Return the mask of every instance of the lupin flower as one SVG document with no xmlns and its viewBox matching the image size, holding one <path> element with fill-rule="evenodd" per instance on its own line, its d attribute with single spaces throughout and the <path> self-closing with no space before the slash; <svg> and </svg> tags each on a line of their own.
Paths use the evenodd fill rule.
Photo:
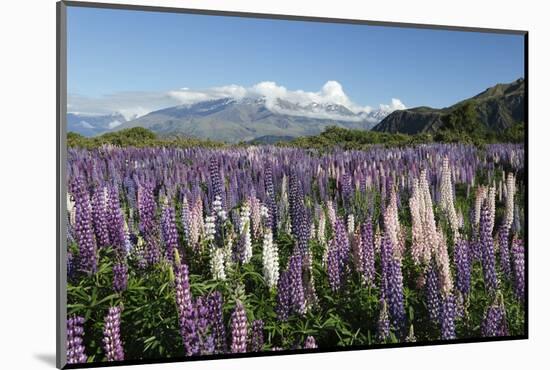
<svg viewBox="0 0 550 370">
<path fill-rule="evenodd" d="M 500 258 L 500 264 L 502 271 L 507 278 L 511 278 L 510 250 L 508 241 L 509 233 L 509 227 L 506 225 L 502 225 L 499 230 L 498 234 Z"/>
<path fill-rule="evenodd" d="M 517 298 L 521 301 L 523 301 L 525 297 L 525 252 L 524 247 L 523 240 L 514 237 L 512 243 L 511 252 L 512 256 L 514 279 L 514 291 Z"/>
<path fill-rule="evenodd" d="M 291 309 L 295 312 L 300 315 L 304 314 L 306 310 L 306 302 L 305 298 L 303 282 L 302 277 L 302 262 L 303 260 L 300 254 L 296 251 L 295 247 L 295 252 L 290 256 L 288 269 L 289 275 L 289 281 L 290 301 Z"/>
<path fill-rule="evenodd" d="M 458 238 L 455 245 L 454 252 L 454 258 L 456 273 L 456 281 L 457 289 L 466 297 L 469 293 L 470 289 L 471 267 L 471 262 L 469 254 L 468 242 L 461 238 Z"/>
<path fill-rule="evenodd" d="M 314 349 L 318 348 L 314 337 L 312 336 L 307 336 L 303 347 L 305 349 Z"/>
<path fill-rule="evenodd" d="M 214 247 L 211 252 L 212 253 L 210 263 L 211 270 L 212 276 L 215 280 L 222 280 L 222 281 L 226 279 L 225 266 L 225 252 L 223 248 Z"/>
<path fill-rule="evenodd" d="M 363 278 L 366 284 L 370 286 L 374 285 L 375 271 L 375 263 L 374 248 L 373 233 L 372 224 L 369 218 L 366 222 L 361 225 L 361 236 L 360 243 L 362 259 L 362 272 Z"/>
<path fill-rule="evenodd" d="M 387 206 L 384 213 L 384 226 L 385 234 L 389 237 L 393 247 L 393 253 L 400 259 L 403 251 L 399 248 L 400 244 L 399 242 L 400 226 L 398 218 L 397 196 L 394 188 L 392 188 L 389 204 Z"/>
<path fill-rule="evenodd" d="M 265 169 L 265 175 L 264 180 L 266 196 L 266 200 L 268 211 L 268 227 L 270 227 L 272 231 L 272 234 L 276 234 L 277 230 L 278 220 L 278 213 L 275 195 L 273 180 L 273 175 L 272 168 L 271 164 L 267 163 Z"/>
<path fill-rule="evenodd" d="M 215 196 L 215 198 L 213 202 L 212 203 L 212 211 L 213 209 L 215 215 L 223 222 L 227 219 L 227 213 L 223 207 L 222 201 L 220 197 L 219 196 Z"/>
<path fill-rule="evenodd" d="M 208 295 L 208 305 L 210 318 L 211 328 L 216 353 L 225 353 L 227 348 L 225 326 L 223 318 L 223 299 L 221 293 L 217 291 L 215 291 Z"/>
<path fill-rule="evenodd" d="M 195 304 L 197 323 L 197 331 L 199 339 L 200 354 L 205 355 L 214 353 L 215 347 L 214 336 L 210 332 L 210 316 L 209 307 L 207 302 L 207 298 L 203 297 L 198 297 Z"/>
<path fill-rule="evenodd" d="M 212 199 L 219 197 L 222 203 L 222 208 L 226 209 L 225 208 L 225 197 L 224 186 L 223 186 L 220 174 L 218 159 L 213 156 L 210 159 L 209 169 L 209 173 L 210 177 L 212 190 L 213 194 Z"/>
<path fill-rule="evenodd" d="M 273 243 L 273 237 L 272 232 L 269 228 L 264 235 L 262 257 L 263 268 L 263 272 L 264 278 L 269 288 L 276 287 L 278 282 L 279 276 L 279 261 L 278 250 L 277 245 Z"/>
<path fill-rule="evenodd" d="M 335 239 L 331 239 L 329 243 L 327 257 L 327 272 L 330 286 L 333 292 L 339 291 L 341 284 L 341 272 L 339 256 L 339 250 L 338 245 Z"/>
<path fill-rule="evenodd" d="M 75 237 L 79 250 L 78 261 L 80 270 L 89 273 L 95 273 L 97 269 L 97 248 L 93 228 L 90 202 L 89 195 L 81 178 L 75 178 L 73 185 L 73 189 L 72 193 L 75 198 L 75 224 L 74 229 Z"/>
<path fill-rule="evenodd" d="M 405 314 L 403 288 L 403 280 L 401 268 L 401 263 L 395 257 L 391 259 L 389 268 L 388 283 L 388 293 L 387 297 L 392 324 L 398 331 L 403 329 L 405 324 Z"/>
<path fill-rule="evenodd" d="M 413 343 L 417 341 L 417 339 L 414 333 L 414 328 L 413 324 L 411 324 L 409 330 L 409 332 L 406 338 L 405 337 L 405 342 L 409 343 Z"/>
<path fill-rule="evenodd" d="M 246 313 L 243 304 L 239 301 L 237 301 L 234 311 L 231 316 L 231 334 L 232 338 L 231 345 L 231 353 L 242 353 L 246 352 L 247 336 L 247 322 Z"/>
<path fill-rule="evenodd" d="M 241 234 L 242 262 L 245 263 L 249 263 L 252 256 L 251 226 L 250 213 L 250 208 L 247 202 L 241 207 L 240 218 L 241 230 Z"/>
<path fill-rule="evenodd" d="M 377 325 L 377 340 L 382 343 L 386 341 L 389 337 L 390 333 L 390 322 L 389 318 L 387 304 L 383 297 L 380 301 L 380 312 Z"/>
<path fill-rule="evenodd" d="M 174 251 L 178 249 L 178 236 L 175 219 L 175 212 L 173 207 L 168 203 L 168 199 L 164 199 L 164 202 L 162 212 L 162 231 L 165 244 L 166 252 L 166 258 L 170 261 L 174 261 Z"/>
<path fill-rule="evenodd" d="M 191 217 L 189 205 L 187 198 L 187 197 L 184 196 L 181 206 L 181 221 L 183 228 L 183 232 L 186 239 L 189 239 L 190 235 L 189 236 L 190 230 L 190 219 Z"/>
<path fill-rule="evenodd" d="M 127 264 L 123 261 L 117 261 L 113 266 L 113 288 L 115 292 L 120 293 L 127 289 L 128 282 L 128 268 Z"/>
<path fill-rule="evenodd" d="M 85 347 L 83 343 L 84 329 L 83 331 L 84 318 L 80 316 L 73 315 L 68 318 L 67 323 L 67 329 L 66 356 L 68 364 L 75 364 L 84 363 L 87 361 L 87 357 L 85 353 Z"/>
<path fill-rule="evenodd" d="M 110 186 L 108 199 L 109 201 L 108 210 L 109 232 L 109 238 L 112 245 L 120 256 L 126 256 L 126 243 L 127 233 L 125 229 L 125 221 L 120 204 L 118 186 Z"/>
<path fill-rule="evenodd" d="M 103 339 L 103 345 L 107 361 L 124 361 L 124 354 L 123 345 L 120 334 L 121 307 L 110 307 L 108 313 L 104 320 Z"/>
<path fill-rule="evenodd" d="M 486 201 L 482 206 L 480 221 L 480 239 L 482 254 L 482 263 L 485 286 L 488 292 L 494 293 L 498 287 L 498 283 L 495 266 L 494 242 L 491 233 L 491 217 L 488 203 Z"/>
<path fill-rule="evenodd" d="M 261 320 L 253 320 L 251 328 L 249 338 L 249 342 L 248 346 L 249 348 L 249 352 L 259 352 L 262 350 L 264 343 L 264 332 L 263 334 L 264 326 L 264 322 Z"/>
<path fill-rule="evenodd" d="M 453 185 L 451 177 L 451 170 L 449 166 L 449 161 L 447 157 L 445 157 L 442 164 L 441 183 L 440 192 L 441 196 L 440 201 L 440 205 L 448 220 L 450 226 L 453 231 L 455 239 L 458 237 L 458 220 L 454 204 L 454 192 Z"/>
<path fill-rule="evenodd" d="M 455 328 L 456 306 L 454 295 L 451 293 L 443 297 L 441 304 L 440 320 L 441 328 L 441 339 L 445 340 L 456 339 Z"/>
<path fill-rule="evenodd" d="M 512 226 L 514 219 L 514 197 L 516 189 L 515 182 L 515 178 L 513 173 L 509 173 L 506 180 L 506 201 L 505 218 L 504 223 L 508 229 Z"/>
<path fill-rule="evenodd" d="M 209 244 L 213 242 L 215 238 L 216 228 L 216 218 L 215 214 L 210 216 L 205 216 L 204 229 L 205 235 L 204 240 Z"/>
<path fill-rule="evenodd" d="M 92 213 L 93 225 L 95 232 L 96 240 L 99 247 L 104 247 L 110 245 L 108 222 L 107 205 L 108 195 L 107 188 L 105 187 L 103 188 L 98 188 L 94 193 L 91 200 Z"/>
<path fill-rule="evenodd" d="M 278 319 L 282 321 L 287 321 L 291 310 L 290 303 L 290 275 L 288 270 L 282 273 L 279 279 L 277 287 L 277 301 L 276 310 Z"/>
<path fill-rule="evenodd" d="M 437 323 L 439 322 L 439 318 L 441 303 L 441 295 L 439 289 L 439 278 L 437 273 L 437 269 L 433 261 L 428 268 L 425 286 L 426 301 L 427 305 L 428 311 L 429 316 L 432 321 Z"/>
<path fill-rule="evenodd" d="M 353 235 L 355 231 L 355 220 L 354 215 L 350 213 L 348 216 L 347 221 L 347 228 L 348 234 Z"/>
<path fill-rule="evenodd" d="M 197 331 L 195 310 L 190 289 L 188 268 L 186 264 L 180 262 L 178 253 L 176 249 L 175 253 L 174 274 L 174 281 L 176 297 L 176 302 L 179 319 L 181 337 L 182 337 L 187 356 L 199 354 L 199 340 Z"/>
<path fill-rule="evenodd" d="M 494 303 L 487 309 L 486 313 L 481 325 L 481 335 L 484 337 L 508 336 L 508 331 L 505 308 L 500 292 L 495 299 Z"/>
</svg>

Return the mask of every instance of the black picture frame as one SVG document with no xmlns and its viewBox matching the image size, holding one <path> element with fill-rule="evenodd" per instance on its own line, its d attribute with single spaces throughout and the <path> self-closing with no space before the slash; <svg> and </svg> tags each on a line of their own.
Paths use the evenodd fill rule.
<svg viewBox="0 0 550 370">
<path fill-rule="evenodd" d="M 60 1 L 56 3 L 57 26 L 57 56 L 56 71 L 57 79 L 56 120 L 57 124 L 56 157 L 56 198 L 57 202 L 56 219 L 56 300 L 57 304 L 56 315 L 56 367 L 62 369 L 90 368 L 99 367 L 211 360 L 333 352 L 356 351 L 371 349 L 413 347 L 518 340 L 529 339 L 529 303 L 528 299 L 529 283 L 529 229 L 528 225 L 529 205 L 529 121 L 529 61 L 528 56 L 529 32 L 525 30 L 500 29 L 427 24 L 389 22 L 368 20 L 318 17 L 294 15 L 225 11 L 215 10 L 168 7 L 72 1 Z M 524 231 L 525 253 L 525 318 L 523 335 L 499 337 L 485 337 L 449 340 L 420 341 L 412 343 L 361 345 L 316 349 L 302 349 L 265 352 L 151 359 L 117 361 L 111 362 L 97 362 L 81 364 L 66 364 L 66 319 L 67 315 L 66 300 L 67 275 L 66 264 L 66 236 L 67 229 L 65 213 L 67 185 L 65 180 L 66 176 L 67 142 L 66 138 L 67 126 L 66 118 L 67 114 L 67 7 L 75 7 L 190 14 L 282 20 L 349 24 L 406 28 L 521 35 L 524 39 L 525 121 L 525 138 L 524 142 L 525 158 L 524 166 L 525 200 L 525 227 Z"/>
</svg>

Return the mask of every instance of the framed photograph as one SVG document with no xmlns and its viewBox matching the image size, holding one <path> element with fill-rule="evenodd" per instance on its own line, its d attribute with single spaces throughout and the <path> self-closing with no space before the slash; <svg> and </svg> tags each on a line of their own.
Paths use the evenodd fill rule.
<svg viewBox="0 0 550 370">
<path fill-rule="evenodd" d="M 298 16 L 63 1 L 57 4 L 58 50 L 57 237 L 57 367 L 72 368 L 354 350 L 519 339 L 527 339 L 528 198 L 527 171 L 528 94 L 527 31 L 416 24 Z"/>
</svg>

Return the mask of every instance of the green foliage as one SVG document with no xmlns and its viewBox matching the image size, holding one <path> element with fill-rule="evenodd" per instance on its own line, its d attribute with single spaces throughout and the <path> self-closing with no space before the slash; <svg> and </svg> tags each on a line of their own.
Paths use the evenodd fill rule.
<svg viewBox="0 0 550 370">
<path fill-rule="evenodd" d="M 91 149 L 100 147 L 106 145 L 112 145 L 122 147 L 177 147 L 184 148 L 196 146 L 200 146 L 212 148 L 221 147 L 225 144 L 210 140 L 203 140 L 190 137 L 185 137 L 179 136 L 163 138 L 158 136 L 151 131 L 142 127 L 135 127 L 114 132 L 106 133 L 96 137 L 85 137 L 79 134 L 72 132 L 67 133 L 67 143 L 68 147 L 77 147 Z"/>
</svg>

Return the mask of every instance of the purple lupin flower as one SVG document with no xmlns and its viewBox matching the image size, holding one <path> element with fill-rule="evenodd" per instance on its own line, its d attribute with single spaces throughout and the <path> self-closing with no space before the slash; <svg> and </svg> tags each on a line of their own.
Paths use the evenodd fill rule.
<svg viewBox="0 0 550 370">
<path fill-rule="evenodd" d="M 264 322 L 261 320 L 254 320 L 251 327 L 249 339 L 249 352 L 261 352 L 264 344 L 264 332 L 263 334 L 264 326 Z"/>
<path fill-rule="evenodd" d="M 80 270 L 89 273 L 95 273 L 97 270 L 97 248 L 93 229 L 90 200 L 88 193 L 81 178 L 76 178 L 73 183 L 72 190 L 73 197 L 75 198 L 75 225 L 74 229 L 75 237 L 79 250 L 78 261 Z"/>
<path fill-rule="evenodd" d="M 330 286 L 333 292 L 339 291 L 341 284 L 341 273 L 339 257 L 339 253 L 338 246 L 334 238 L 329 241 L 327 256 L 327 272 Z"/>
<path fill-rule="evenodd" d="M 124 354 L 123 345 L 120 334 L 121 307 L 110 307 L 108 313 L 104 320 L 103 339 L 103 346 L 107 360 L 108 361 L 124 361 Z"/>
<path fill-rule="evenodd" d="M 455 328 L 456 306 L 455 298 L 452 293 L 443 298 L 441 305 L 440 319 L 441 329 L 441 339 L 445 340 L 456 339 Z"/>
<path fill-rule="evenodd" d="M 295 249 L 294 253 L 291 256 L 289 260 L 289 264 L 288 268 L 289 278 L 290 304 L 292 311 L 300 315 L 304 314 L 306 310 L 306 304 L 302 276 L 302 258 L 299 252 Z"/>
<path fill-rule="evenodd" d="M 502 297 L 503 296 L 499 293 L 496 298 L 494 303 L 487 309 L 486 313 L 481 325 L 481 336 L 486 337 L 507 336 L 508 332 L 505 309 Z"/>
<path fill-rule="evenodd" d="M 293 167 L 290 177 L 290 186 L 289 201 L 292 233 L 296 239 L 298 248 L 303 257 L 308 251 L 308 242 L 310 235 L 310 231 L 311 231 L 308 218 L 305 207 L 304 202 L 303 190 L 295 169 Z"/>
<path fill-rule="evenodd" d="M 290 313 L 290 287 L 289 270 L 282 272 L 279 279 L 277 287 L 277 304 L 276 309 L 277 315 L 279 320 L 283 321 L 287 320 Z"/>
<path fill-rule="evenodd" d="M 304 349 L 314 349 L 318 348 L 314 337 L 312 336 L 307 336 L 303 346 Z"/>
<path fill-rule="evenodd" d="M 66 346 L 67 364 L 73 364 L 84 363 L 87 361 L 87 357 L 85 353 L 85 348 L 83 344 L 84 329 L 83 331 L 84 318 L 80 316 L 73 315 L 68 318 L 67 323 L 67 339 Z"/>
<path fill-rule="evenodd" d="M 168 204 L 168 200 L 166 200 L 162 210 L 162 232 L 165 244 L 166 251 L 165 251 L 167 259 L 172 262 L 174 259 L 174 252 L 178 247 L 178 235 L 176 227 L 175 216 L 175 212 L 173 207 Z"/>
<path fill-rule="evenodd" d="M 393 246 L 390 238 L 386 235 L 384 235 L 381 242 L 382 268 L 382 276 L 384 292 L 383 291 L 384 296 L 387 301 L 390 317 L 392 324 L 396 330 L 400 330 L 404 328 L 405 322 L 404 296 L 403 293 L 403 280 L 401 266 L 401 262 L 393 254 Z"/>
<path fill-rule="evenodd" d="M 208 295 L 208 304 L 210 317 L 211 329 L 213 337 L 215 348 L 216 353 L 225 353 L 227 349 L 226 337 L 226 333 L 223 318 L 223 297 L 219 291 L 214 291 Z"/>
<path fill-rule="evenodd" d="M 508 240 L 509 236 L 509 227 L 503 224 L 500 228 L 498 233 L 499 241 L 500 263 L 501 269 L 505 276 L 509 279 L 512 274 L 511 272 L 510 253 Z"/>
<path fill-rule="evenodd" d="M 125 261 L 120 260 L 116 262 L 113 266 L 113 288 L 115 292 L 120 293 L 126 290 L 128 282 L 128 267 Z"/>
<path fill-rule="evenodd" d="M 441 295 L 439 291 L 439 279 L 435 263 L 433 259 L 427 272 L 426 278 L 425 289 L 426 302 L 429 316 L 432 322 L 439 323 L 439 318 L 441 303 Z"/>
<path fill-rule="evenodd" d="M 405 315 L 402 272 L 400 261 L 393 257 L 391 260 L 388 279 L 388 296 L 387 296 L 389 307 L 390 316 L 394 327 L 398 330 L 402 330 L 405 325 Z"/>
<path fill-rule="evenodd" d="M 104 247 L 110 245 L 110 242 L 108 226 L 108 219 L 106 199 L 106 188 L 100 188 L 98 187 L 94 193 L 91 200 L 93 225 L 95 232 L 96 240 L 99 247 Z"/>
<path fill-rule="evenodd" d="M 491 219 L 489 207 L 486 201 L 484 202 L 481 209 L 480 222 L 480 238 L 482 253 L 482 265 L 483 269 L 485 286 L 487 291 L 491 293 L 495 293 L 498 287 L 498 282 L 495 267 L 495 263 L 494 242 L 491 233 Z"/>
<path fill-rule="evenodd" d="M 368 286 L 374 285 L 375 271 L 374 241 L 373 236 L 373 230 L 371 222 L 369 218 L 361 227 L 361 238 L 362 260 L 362 271 L 364 280 Z"/>
<path fill-rule="evenodd" d="M 74 277 L 75 269 L 75 263 L 74 259 L 75 259 L 73 254 L 69 249 L 67 252 L 67 278 L 70 282 Z"/>
<path fill-rule="evenodd" d="M 272 167 L 270 163 L 266 163 L 264 180 L 266 196 L 266 202 L 268 210 L 268 227 L 270 227 L 274 236 L 277 231 L 278 217 L 278 213 L 273 180 L 273 174 Z"/>
<path fill-rule="evenodd" d="M 212 200 L 218 197 L 222 203 L 222 209 L 226 209 L 225 194 L 220 174 L 218 159 L 213 156 L 210 158 L 209 169 L 209 173 L 211 182 L 212 194 Z"/>
<path fill-rule="evenodd" d="M 456 241 L 454 252 L 454 260 L 456 271 L 456 282 L 457 288 L 464 296 L 468 295 L 470 290 L 471 268 L 471 263 L 470 258 L 468 254 L 468 242 L 461 238 Z"/>
<path fill-rule="evenodd" d="M 525 253 L 523 240 L 518 238 L 514 237 L 512 243 L 511 252 L 512 256 L 514 279 L 514 291 L 516 296 L 520 301 L 524 301 L 525 297 Z"/>
<path fill-rule="evenodd" d="M 183 229 L 183 233 L 188 243 L 189 243 L 190 235 L 191 212 L 190 210 L 188 201 L 186 197 L 184 197 L 181 206 L 181 221 Z"/>
<path fill-rule="evenodd" d="M 187 356 L 195 355 L 199 353 L 199 339 L 197 331 L 195 308 L 193 302 L 190 289 L 188 268 L 186 264 L 180 262 L 178 254 L 176 250 L 175 254 L 174 275 L 174 279 L 176 295 L 176 301 L 179 319 L 180 331 Z"/>
<path fill-rule="evenodd" d="M 231 335 L 232 333 L 231 352 L 234 353 L 246 353 L 247 333 L 247 322 L 246 313 L 244 307 L 240 301 L 237 301 L 235 309 L 231 317 Z"/>
<path fill-rule="evenodd" d="M 120 205 L 118 187 L 112 185 L 109 189 L 108 220 L 109 222 L 109 237 L 112 245 L 120 256 L 126 255 L 126 245 L 127 237 L 124 225 L 124 217 Z"/>
<path fill-rule="evenodd" d="M 210 316 L 209 307 L 207 303 L 207 299 L 202 297 L 198 297 L 196 301 L 197 332 L 198 332 L 200 351 L 200 355 L 205 355 L 214 353 L 215 349 L 214 335 L 210 331 Z"/>
<path fill-rule="evenodd" d="M 377 340 L 382 343 L 386 341 L 390 334 L 390 323 L 388 311 L 387 304 L 383 297 L 380 301 L 380 311 L 377 326 Z"/>
</svg>

